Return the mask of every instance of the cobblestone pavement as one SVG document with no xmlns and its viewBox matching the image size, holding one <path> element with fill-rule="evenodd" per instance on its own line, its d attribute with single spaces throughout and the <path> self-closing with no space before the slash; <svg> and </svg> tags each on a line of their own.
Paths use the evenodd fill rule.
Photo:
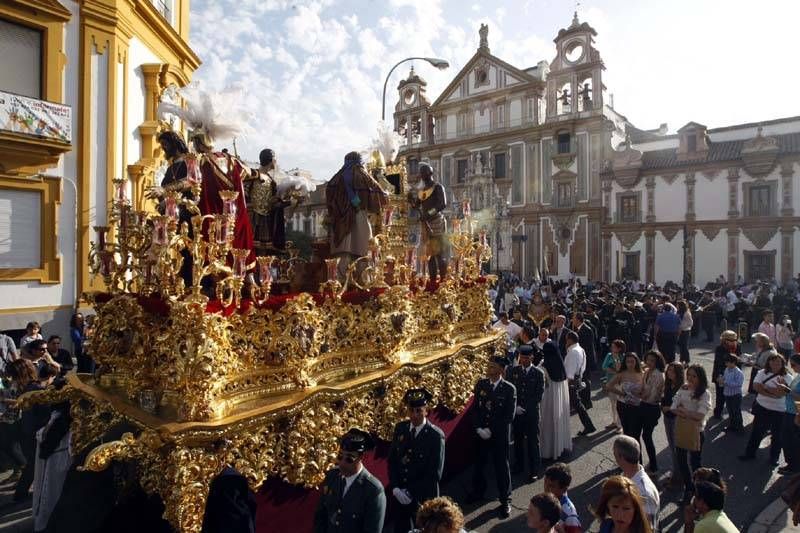
<svg viewBox="0 0 800 533">
<path fill-rule="evenodd" d="M 779 500 L 779 494 L 787 482 L 768 466 L 766 450 L 759 452 L 757 462 L 741 463 L 735 458 L 744 451 L 749 429 L 745 433 L 727 435 L 722 431 L 725 421 L 712 420 L 707 424 L 703 461 L 704 465 L 717 467 L 724 475 L 730 488 L 725 511 L 741 531 L 759 533 L 800 530 L 790 528 L 791 521 L 785 508 Z M 612 431 L 601 429 L 589 437 L 574 439 L 573 453 L 570 463 L 574 480 L 569 494 L 576 505 L 584 527 L 596 532 L 598 523 L 592 519 L 588 506 L 597 501 L 602 481 L 616 469 L 610 444 L 616 434 Z M 495 516 L 496 500 L 489 500 L 481 506 L 465 506 L 469 530 L 497 533 L 527 531 L 525 516 L 530 496 L 543 491 L 543 481 L 523 485 L 521 476 L 515 476 L 511 518 L 500 521 Z M 11 505 L 11 486 L 3 481 L 11 472 L 0 473 L 0 533 L 29 532 L 32 528 L 30 505 Z M 677 490 L 662 490 L 660 521 L 662 532 L 682 531 L 682 511 L 679 503 L 682 493 Z M 608 401 L 595 381 L 593 396 L 594 406 L 589 412 L 596 426 L 602 428 L 611 423 L 611 413 Z M 671 468 L 663 426 L 660 422 L 654 434 L 661 471 L 655 478 L 657 482 Z M 466 471 L 443 486 L 443 493 L 463 502 L 469 487 L 470 472 Z M 702 363 L 710 373 L 713 350 L 713 345 L 695 344 L 691 351 L 692 361 Z M 576 414 L 571 421 L 573 436 L 582 428 Z M 487 497 L 493 498 L 492 472 L 487 470 L 490 482 Z M 745 398 L 744 409 L 749 410 L 752 398 Z M 744 415 L 746 424 L 751 423 L 752 418 L 747 411 Z M 762 446 L 769 445 L 766 438 Z"/>
</svg>

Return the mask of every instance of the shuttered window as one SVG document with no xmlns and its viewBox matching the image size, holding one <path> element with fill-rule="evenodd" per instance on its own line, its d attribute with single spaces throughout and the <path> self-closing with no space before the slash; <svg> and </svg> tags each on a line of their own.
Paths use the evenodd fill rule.
<svg viewBox="0 0 800 533">
<path fill-rule="evenodd" d="M 0 19 L 0 90 L 38 99 L 41 98 L 42 60 L 42 32 L 24 26 Z"/>
<path fill-rule="evenodd" d="M 41 193 L 35 192 L 0 189 L 0 268 L 41 268 Z"/>
</svg>

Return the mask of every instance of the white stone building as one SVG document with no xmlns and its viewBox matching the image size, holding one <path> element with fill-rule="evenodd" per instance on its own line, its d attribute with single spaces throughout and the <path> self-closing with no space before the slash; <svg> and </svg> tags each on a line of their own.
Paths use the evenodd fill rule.
<svg viewBox="0 0 800 533">
<path fill-rule="evenodd" d="M 473 214 L 489 233 L 494 253 L 493 268 L 516 271 L 528 277 L 537 272 L 564 278 L 575 275 L 583 278 L 617 280 L 624 274 L 659 283 L 687 279 L 702 286 L 721 275 L 751 279 L 792 276 L 800 264 L 799 220 L 795 215 L 800 198 L 792 183 L 800 171 L 800 117 L 711 129 L 691 122 L 672 135 L 666 135 L 666 124 L 653 131 L 640 130 L 610 105 L 602 77 L 605 67 L 594 42 L 595 30 L 575 17 L 570 26 L 557 32 L 554 59 L 528 68 L 517 68 L 490 54 L 487 28 L 481 28 L 479 49 L 432 104 L 427 98 L 425 81 L 413 72 L 397 86 L 399 98 L 394 111 L 395 128 L 406 140 L 400 154 L 407 158 L 412 181 L 421 161 L 430 163 L 451 197 L 450 216 L 458 216 L 458 203 L 470 197 Z"/>
</svg>

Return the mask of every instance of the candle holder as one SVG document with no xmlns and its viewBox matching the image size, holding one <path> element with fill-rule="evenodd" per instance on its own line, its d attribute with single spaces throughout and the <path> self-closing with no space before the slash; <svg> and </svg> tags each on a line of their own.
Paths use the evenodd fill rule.
<svg viewBox="0 0 800 533">
<path fill-rule="evenodd" d="M 255 266 L 255 263 L 248 264 L 247 260 L 251 252 L 247 249 L 234 248 L 229 251 L 233 258 L 232 274 L 226 278 L 219 284 L 224 292 L 227 287 L 228 291 L 227 297 L 220 298 L 224 307 L 229 307 L 232 303 L 236 309 L 241 305 L 242 290 L 248 271 Z"/>
<path fill-rule="evenodd" d="M 324 297 L 337 299 L 341 297 L 342 285 L 338 279 L 338 270 L 340 258 L 336 257 L 325 259 L 327 280 L 320 285 L 319 292 L 323 294 Z"/>
<path fill-rule="evenodd" d="M 239 193 L 236 191 L 232 191 L 225 190 L 218 192 L 223 201 L 223 214 L 228 215 L 232 215 L 235 219 L 237 212 L 237 208 L 236 201 L 238 198 Z"/>
<path fill-rule="evenodd" d="M 262 305 L 268 300 L 273 281 L 272 266 L 276 259 L 274 256 L 262 256 L 256 258 L 258 266 L 259 281 L 259 285 L 253 287 L 254 297 L 259 304 Z"/>
</svg>

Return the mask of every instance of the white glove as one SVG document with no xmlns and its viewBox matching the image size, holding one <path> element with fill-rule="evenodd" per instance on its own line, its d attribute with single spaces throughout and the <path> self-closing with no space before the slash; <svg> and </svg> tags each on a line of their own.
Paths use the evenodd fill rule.
<svg viewBox="0 0 800 533">
<path fill-rule="evenodd" d="M 410 504 L 412 500 L 408 491 L 395 487 L 392 492 L 394 496 L 398 501 L 402 505 L 406 505 Z"/>
<path fill-rule="evenodd" d="M 526 410 L 520 406 L 518 405 L 515 410 L 515 415 L 524 415 L 526 412 Z"/>
<path fill-rule="evenodd" d="M 476 431 L 480 437 L 480 438 L 484 440 L 488 440 L 491 436 L 491 432 L 490 429 L 486 428 L 477 428 Z"/>
</svg>

